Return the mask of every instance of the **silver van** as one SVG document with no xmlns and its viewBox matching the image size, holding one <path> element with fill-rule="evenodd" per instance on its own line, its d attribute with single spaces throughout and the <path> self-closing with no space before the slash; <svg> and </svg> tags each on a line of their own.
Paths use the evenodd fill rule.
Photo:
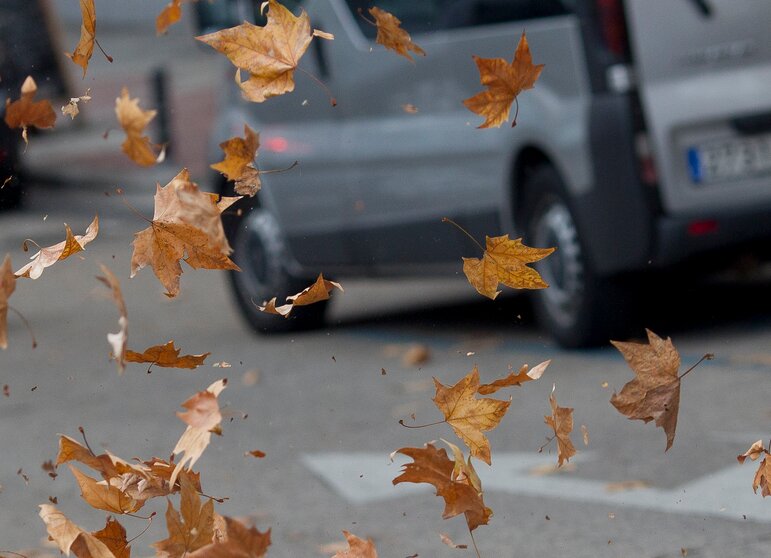
<svg viewBox="0 0 771 558">
<path fill-rule="evenodd" d="M 300 65 L 327 85 L 338 102 L 333 108 L 326 92 L 302 72 L 296 72 L 296 91 L 258 104 L 245 102 L 234 85 L 222 94 L 210 160 L 219 160 L 218 142 L 241 133 L 245 122 L 261 133 L 258 165 L 265 170 L 300 163 L 292 172 L 264 175 L 264 187 L 256 199 L 243 201 L 241 217 L 231 217 L 228 227 L 235 259 L 244 272 L 231 275 L 234 292 L 248 322 L 260 332 L 322 325 L 324 305 L 310 305 L 287 320 L 260 313 L 252 302 L 294 293 L 308 285 L 321 270 L 330 277 L 458 273 L 462 256 L 478 256 L 475 247 L 441 217 L 450 217 L 479 239 L 508 232 L 532 246 L 559 248 L 536 266 L 551 287 L 531 293 L 538 322 L 566 347 L 587 346 L 622 334 L 634 297 L 634 280 L 641 270 L 662 268 L 771 240 L 771 3 L 767 0 L 381 0 L 374 4 L 393 13 L 427 55 L 410 62 L 374 43 L 375 28 L 358 14 L 373 4 L 363 0 L 311 0 L 283 4 L 308 11 L 313 27 L 335 34 L 335 41 L 314 40 Z M 511 58 L 523 29 L 527 34 L 534 63 L 546 65 L 535 88 L 520 95 L 517 127 L 479 130 L 480 119 L 461 103 L 482 89 L 472 56 Z M 229 26 L 259 15 L 259 1 L 235 0 L 228 3 L 198 3 L 201 26 Z"/>
</svg>

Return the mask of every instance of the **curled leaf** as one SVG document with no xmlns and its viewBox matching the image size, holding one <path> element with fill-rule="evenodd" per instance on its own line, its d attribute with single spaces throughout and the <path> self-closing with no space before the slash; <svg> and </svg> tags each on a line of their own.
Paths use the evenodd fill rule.
<svg viewBox="0 0 771 558">
<path fill-rule="evenodd" d="M 552 360 L 547 360 L 530 369 L 527 364 L 523 365 L 517 373 L 513 371 L 506 377 L 495 381 L 489 384 L 480 385 L 477 392 L 481 395 L 487 395 L 492 394 L 503 388 L 507 387 L 520 386 L 526 382 L 539 379 L 543 374 Z"/>
<path fill-rule="evenodd" d="M 235 191 L 241 195 L 253 196 L 261 189 L 261 182 L 259 172 L 254 165 L 254 161 L 259 144 L 259 134 L 245 124 L 244 129 L 245 138 L 235 137 L 219 144 L 225 155 L 225 159 L 218 163 L 210 165 L 211 168 L 220 172 L 228 179 L 236 182 Z"/>
<path fill-rule="evenodd" d="M 343 529 L 343 533 L 349 545 L 349 549 L 337 552 L 332 558 L 379 558 L 374 544 L 371 539 L 364 540 Z"/>
<path fill-rule="evenodd" d="M 116 362 L 119 374 L 125 370 L 128 327 L 127 311 L 119 281 L 109 268 L 100 263 L 100 268 L 104 276 L 100 276 L 96 277 L 111 290 L 112 297 L 119 311 L 119 319 L 120 331 L 116 333 L 107 333 L 107 339 L 112 349 L 112 357 Z"/>
<path fill-rule="evenodd" d="M 65 259 L 72 255 L 84 250 L 86 245 L 92 241 L 98 236 L 99 226 L 98 216 L 96 216 L 86 230 L 84 235 L 73 235 L 69 226 L 65 223 L 65 231 L 66 237 L 64 241 L 48 247 L 42 248 L 30 258 L 31 262 L 27 264 L 15 272 L 16 277 L 23 277 L 32 279 L 36 279 L 40 277 L 45 269 L 53 265 L 57 262 Z"/>
<path fill-rule="evenodd" d="M 552 415 L 544 417 L 545 423 L 553 429 L 558 448 L 558 467 L 560 467 L 572 457 L 576 454 L 576 450 L 570 438 L 570 434 L 573 429 L 573 408 L 559 407 L 554 393 L 555 389 L 553 388 L 549 400 L 552 411 Z"/>
<path fill-rule="evenodd" d="M 174 346 L 174 341 L 170 340 L 166 344 L 153 346 L 140 353 L 129 350 L 126 351 L 125 357 L 127 362 L 144 363 L 149 363 L 154 366 L 163 367 L 180 368 L 193 369 L 203 364 L 205 359 L 212 353 L 207 353 L 195 355 L 184 355 L 180 356 L 180 350 Z"/>
<path fill-rule="evenodd" d="M 13 272 L 10 255 L 6 255 L 0 270 L 0 349 L 6 349 L 8 345 L 7 328 L 8 300 L 15 290 L 16 284 L 16 277 Z"/>
<path fill-rule="evenodd" d="M 275 297 L 269 301 L 263 303 L 258 309 L 263 312 L 282 316 L 288 318 L 293 309 L 296 307 L 307 305 L 329 299 L 331 290 L 334 288 L 344 291 L 342 287 L 339 283 L 327 280 L 323 278 L 323 274 L 319 274 L 316 282 L 299 293 L 286 297 L 287 303 L 277 307 Z"/>
</svg>

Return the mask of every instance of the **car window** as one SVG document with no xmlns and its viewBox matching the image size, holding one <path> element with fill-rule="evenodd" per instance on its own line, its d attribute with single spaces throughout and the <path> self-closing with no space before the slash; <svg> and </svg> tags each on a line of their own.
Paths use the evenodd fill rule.
<svg viewBox="0 0 771 558">
<path fill-rule="evenodd" d="M 417 33 L 435 30 L 440 27 L 440 23 L 447 6 L 452 1 L 444 0 L 379 0 L 375 2 L 367 0 L 346 0 L 362 31 L 368 38 L 375 38 L 377 29 L 358 14 L 360 12 L 369 19 L 367 10 L 371 7 L 376 6 L 393 14 L 400 19 L 404 28 L 411 33 Z"/>
<path fill-rule="evenodd" d="M 467 27 L 533 19 L 562 15 L 569 13 L 569 5 L 574 2 L 558 0 L 456 0 L 448 6 L 442 21 L 442 27 L 449 28 Z"/>
</svg>

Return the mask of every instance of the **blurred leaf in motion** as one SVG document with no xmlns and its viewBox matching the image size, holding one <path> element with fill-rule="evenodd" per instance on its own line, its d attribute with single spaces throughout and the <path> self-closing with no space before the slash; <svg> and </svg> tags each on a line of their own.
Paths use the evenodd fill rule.
<svg viewBox="0 0 771 558">
<path fill-rule="evenodd" d="M 376 42 L 406 58 L 413 62 L 415 61 L 409 51 L 422 56 L 426 55 L 425 51 L 413 42 L 410 36 L 405 30 L 401 28 L 401 21 L 392 14 L 377 7 L 371 7 L 368 12 L 374 17 L 377 28 Z"/>
<path fill-rule="evenodd" d="M 6 107 L 5 122 L 11 128 L 21 128 L 24 141 L 28 144 L 28 129 L 30 125 L 41 129 L 54 127 L 56 119 L 56 114 L 49 100 L 33 101 L 38 89 L 33 77 L 28 76 L 22 85 L 20 98 L 12 102 L 10 98 L 6 98 Z"/>
</svg>

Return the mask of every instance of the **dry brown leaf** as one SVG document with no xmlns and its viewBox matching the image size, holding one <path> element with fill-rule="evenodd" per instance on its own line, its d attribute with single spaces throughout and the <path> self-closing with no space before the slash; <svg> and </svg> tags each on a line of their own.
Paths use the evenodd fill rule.
<svg viewBox="0 0 771 558">
<path fill-rule="evenodd" d="M 102 530 L 92 533 L 95 538 L 99 540 L 111 551 L 115 558 L 130 558 L 130 552 L 131 548 L 128 544 L 125 528 L 116 520 L 112 517 L 108 517 L 105 526 Z"/>
<path fill-rule="evenodd" d="M 10 98 L 6 98 L 6 107 L 5 122 L 11 128 L 21 128 L 24 141 L 28 144 L 28 129 L 30 125 L 41 129 L 54 127 L 56 119 L 56 114 L 49 100 L 33 101 L 37 91 L 37 85 L 32 77 L 28 76 L 22 85 L 20 98 L 12 103 Z"/>
<path fill-rule="evenodd" d="M 214 501 L 207 498 L 206 503 L 202 505 L 198 493 L 193 484 L 184 475 L 180 479 L 181 488 L 180 505 L 180 511 L 176 510 L 168 500 L 166 515 L 166 521 L 169 537 L 152 545 L 159 556 L 171 558 L 182 558 L 189 555 L 195 551 L 211 544 L 214 536 L 213 527 Z"/>
<path fill-rule="evenodd" d="M 440 538 L 441 542 L 451 548 L 456 549 L 467 549 L 469 545 L 465 544 L 456 544 L 450 537 L 450 536 L 444 533 L 440 533 Z"/>
<path fill-rule="evenodd" d="M 121 147 L 123 152 L 138 165 L 148 167 L 156 164 L 162 152 L 156 153 L 156 147 L 144 133 L 145 129 L 158 112 L 154 110 L 144 110 L 140 108 L 138 98 L 130 98 L 128 89 L 123 87 L 120 97 L 116 98 L 115 112 L 118 122 L 126 134 L 126 138 Z"/>
<path fill-rule="evenodd" d="M 212 432 L 219 432 L 219 425 L 222 419 L 217 399 L 218 395 L 226 388 L 227 379 L 221 379 L 211 384 L 206 390 L 199 392 L 181 404 L 188 410 L 176 414 L 188 426 L 177 443 L 173 451 L 174 456 L 184 452 L 184 456 L 176 465 L 169 481 L 172 486 L 178 475 L 186 464 L 189 471 L 200 457 L 210 442 Z"/>
<path fill-rule="evenodd" d="M 86 90 L 85 94 L 79 97 L 74 97 L 69 100 L 68 104 L 61 107 L 62 115 L 67 115 L 71 117 L 72 121 L 80 113 L 79 104 L 81 101 L 85 103 L 89 102 L 92 98 L 90 95 L 90 88 Z"/>
<path fill-rule="evenodd" d="M 37 253 L 30 257 L 31 262 L 27 264 L 15 272 L 15 276 L 35 279 L 39 278 L 42 274 L 45 268 L 49 267 L 57 262 L 65 259 L 72 255 L 84 250 L 86 245 L 92 241 L 97 237 L 99 229 L 98 215 L 94 219 L 88 227 L 84 235 L 73 235 L 69 226 L 65 223 L 65 227 L 66 237 L 64 241 L 48 247 L 40 249 Z"/>
<path fill-rule="evenodd" d="M 470 531 L 481 525 L 487 524 L 493 512 L 484 505 L 482 494 L 471 483 L 471 479 L 466 474 L 461 477 L 456 474 L 456 462 L 449 459 L 444 448 L 438 449 L 430 443 L 423 448 L 402 448 L 393 453 L 400 453 L 412 459 L 414 463 L 408 463 L 403 466 L 402 473 L 392 481 L 394 485 L 404 482 L 432 484 L 436 489 L 436 495 L 441 497 L 445 500 L 444 519 L 464 514 Z"/>
<path fill-rule="evenodd" d="M 771 495 L 771 459 L 769 459 L 770 452 L 764 446 L 762 440 L 758 440 L 743 454 L 737 456 L 737 460 L 742 464 L 748 458 L 753 461 L 757 460 L 762 456 L 759 466 L 753 481 L 753 490 L 756 494 L 759 487 L 761 489 L 761 493 L 763 497 Z"/>
<path fill-rule="evenodd" d="M 99 481 L 83 473 L 71 465 L 69 467 L 76 479 L 81 490 L 81 496 L 88 504 L 95 508 L 118 514 L 132 513 L 141 508 L 144 502 L 136 501 L 118 488 L 106 483 L 106 481 Z"/>
<path fill-rule="evenodd" d="M 40 510 L 39 515 L 44 522 L 48 533 L 50 537 L 61 551 L 67 555 L 71 552 L 78 558 L 117 558 L 101 540 L 84 530 L 66 518 L 55 506 L 48 504 L 39 505 Z"/>
<path fill-rule="evenodd" d="M 244 124 L 244 138 L 234 137 L 219 144 L 225 155 L 225 159 L 218 163 L 210 165 L 211 168 L 220 172 L 229 180 L 236 182 L 235 190 L 239 195 L 254 196 L 261 188 L 260 174 L 253 163 L 259 147 L 259 134 Z"/>
<path fill-rule="evenodd" d="M 558 466 L 561 466 L 576 454 L 576 450 L 570 438 L 570 434 L 573 429 L 573 408 L 559 407 L 554 393 L 556 386 L 553 387 L 549 400 L 552 411 L 552 415 L 544 417 L 545 423 L 553 429 L 558 448 Z"/>
<path fill-rule="evenodd" d="M 148 363 L 152 366 L 193 369 L 203 364 L 205 359 L 212 353 L 207 353 L 195 355 L 184 355 L 180 356 L 180 350 L 174 346 L 174 341 L 170 340 L 166 344 L 153 346 L 146 349 L 141 354 L 127 349 L 125 357 L 127 362 L 144 363 Z"/>
<path fill-rule="evenodd" d="M 514 58 L 510 65 L 504 58 L 482 58 L 477 56 L 473 57 L 479 69 L 481 84 L 488 89 L 483 91 L 464 101 L 464 105 L 471 111 L 484 117 L 485 121 L 478 128 L 499 127 L 508 120 L 512 103 L 523 90 L 533 88 L 544 66 L 543 64 L 533 65 L 531 55 L 524 31 L 517 46 Z M 516 114 L 511 125 L 516 125 Z"/>
<path fill-rule="evenodd" d="M 181 2 L 183 0 L 173 0 L 166 6 L 165 6 L 156 19 L 156 30 L 158 35 L 161 35 L 167 32 L 168 28 L 180 20 L 182 15 Z"/>
<path fill-rule="evenodd" d="M 287 304 L 277 307 L 275 297 L 268 301 L 257 307 L 262 312 L 279 315 L 288 318 L 290 314 L 295 307 L 307 305 L 329 299 L 331 290 L 334 288 L 345 291 L 339 283 L 327 280 L 323 278 L 323 274 L 319 274 L 318 278 L 314 284 L 297 294 L 286 297 Z"/>
<path fill-rule="evenodd" d="M 252 456 L 259 459 L 264 458 L 266 457 L 266 453 L 259 450 L 253 450 L 245 453 L 245 456 Z"/>
<path fill-rule="evenodd" d="M 150 265 L 156 276 L 167 290 L 167 296 L 172 297 L 178 295 L 180 277 L 182 270 L 179 260 L 183 258 L 193 268 L 240 270 L 228 257 L 231 251 L 224 232 L 220 213 L 237 198 L 229 198 L 218 203 L 212 194 L 200 192 L 196 184 L 190 181 L 188 170 L 184 169 L 164 187 L 157 186 L 154 215 L 151 226 L 135 234 L 131 266 L 132 277 L 145 266 Z"/>
<path fill-rule="evenodd" d="M 268 547 L 271 543 L 270 530 L 263 533 L 253 527 L 247 527 L 235 519 L 228 517 L 221 517 L 220 526 L 224 523 L 226 533 L 217 537 L 215 532 L 215 542 L 187 555 L 186 558 L 262 558 L 266 555 Z"/>
<path fill-rule="evenodd" d="M 15 290 L 16 282 L 16 277 L 12 269 L 11 256 L 7 254 L 0 269 L 0 349 L 6 349 L 8 345 L 7 332 L 7 328 L 8 300 Z"/>
<path fill-rule="evenodd" d="M 483 432 L 491 430 L 497 426 L 507 411 L 511 402 L 487 398 L 476 399 L 475 395 L 479 387 L 479 374 L 476 365 L 471 372 L 454 385 L 450 387 L 443 385 L 434 377 L 436 392 L 433 401 L 445 417 L 446 421 L 469 448 L 471 455 L 490 465 L 491 459 L 489 442 Z"/>
<path fill-rule="evenodd" d="M 409 51 L 422 56 L 426 55 L 425 51 L 413 42 L 410 36 L 405 30 L 401 28 L 401 21 L 391 13 L 376 7 L 371 7 L 368 12 L 374 17 L 377 28 L 376 42 L 404 57 L 413 62 L 415 61 Z"/>
<path fill-rule="evenodd" d="M 421 344 L 411 344 L 405 351 L 402 356 L 401 361 L 403 366 L 418 366 L 427 363 L 431 358 L 431 350 L 427 345 Z"/>
<path fill-rule="evenodd" d="M 100 263 L 100 268 L 104 276 L 97 276 L 97 279 L 106 285 L 111 291 L 112 297 L 119 311 L 119 319 L 120 331 L 116 333 L 107 333 L 107 339 L 112 349 L 112 357 L 116 362 L 119 374 L 122 374 L 125 369 L 128 328 L 127 311 L 120 284 L 116 276 L 104 265 Z"/>
<path fill-rule="evenodd" d="M 486 237 L 486 248 L 482 259 L 474 258 L 463 258 L 463 270 L 469 282 L 481 294 L 491 299 L 495 299 L 501 293 L 497 289 L 499 282 L 514 289 L 539 289 L 548 287 L 536 270 L 525 265 L 541 260 L 554 252 L 555 248 L 538 249 L 526 246 L 522 243 L 521 238 L 511 241 L 507 235 L 495 237 Z"/>
<path fill-rule="evenodd" d="M 312 39 L 310 23 L 307 13 L 303 10 L 299 16 L 295 16 L 286 8 L 275 0 L 270 0 L 268 4 L 267 24 L 262 27 L 246 22 L 238 26 L 222 30 L 196 38 L 221 52 L 238 68 L 235 79 L 240 88 L 245 99 L 256 102 L 262 102 L 270 97 L 294 91 L 294 71 Z M 248 79 L 242 83 L 240 76 L 241 69 L 248 72 Z"/>
<path fill-rule="evenodd" d="M 82 23 L 80 31 L 80 39 L 73 53 L 65 53 L 74 63 L 82 67 L 83 71 L 83 78 L 85 78 L 89 62 L 93 54 L 95 39 L 96 20 L 94 0 L 80 0 L 80 7 L 82 19 Z"/>
<path fill-rule="evenodd" d="M 343 533 L 348 543 L 349 548 L 335 553 L 331 558 L 378 558 L 378 556 L 374 543 L 371 539 L 364 540 L 343 529 Z"/>
<path fill-rule="evenodd" d="M 479 386 L 478 391 L 479 395 L 487 395 L 492 394 L 503 388 L 507 387 L 520 386 L 526 382 L 539 379 L 541 377 L 552 360 L 547 360 L 530 369 L 525 363 L 517 373 L 513 371 L 506 377 L 495 381 L 489 384 L 484 384 Z"/>
</svg>

